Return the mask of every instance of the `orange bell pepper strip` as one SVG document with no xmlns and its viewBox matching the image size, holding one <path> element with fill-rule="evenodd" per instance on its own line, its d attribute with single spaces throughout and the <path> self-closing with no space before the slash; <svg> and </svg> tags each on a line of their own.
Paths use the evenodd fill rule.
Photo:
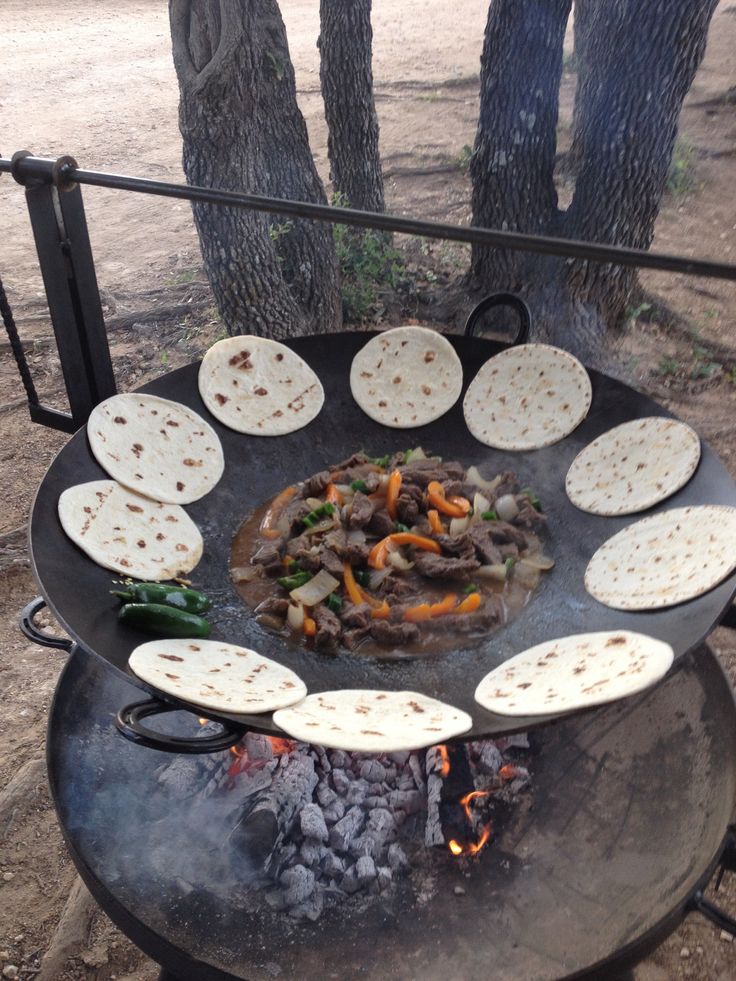
<svg viewBox="0 0 736 981">
<path fill-rule="evenodd" d="M 445 491 L 441 484 L 437 481 L 430 481 L 427 488 L 427 499 L 434 509 L 446 515 L 453 517 L 464 517 L 470 509 L 470 504 L 463 498 L 454 498 L 451 500 L 446 500 Z M 462 504 L 456 502 L 463 502 Z"/>
<path fill-rule="evenodd" d="M 479 592 L 475 592 L 468 595 L 452 612 L 459 614 L 471 613 L 477 610 L 482 604 L 482 598 Z"/>
<path fill-rule="evenodd" d="M 431 619 L 432 614 L 430 604 L 425 602 L 413 607 L 406 609 L 404 613 L 404 620 L 410 622 L 422 622 Z"/>
<path fill-rule="evenodd" d="M 286 505 L 296 493 L 296 486 L 289 486 L 278 494 L 271 504 L 263 519 L 259 530 L 262 537 L 267 539 L 272 540 L 282 537 L 281 533 L 275 526 L 282 511 Z"/>
<path fill-rule="evenodd" d="M 390 517 L 395 521 L 397 517 L 397 503 L 402 481 L 402 476 L 400 470 L 396 469 L 390 474 L 386 489 L 386 509 Z"/>
<path fill-rule="evenodd" d="M 381 569 L 385 568 L 386 557 L 392 545 L 412 545 L 417 548 L 441 554 L 440 544 L 432 539 L 410 532 L 397 532 L 385 537 L 374 546 L 369 554 L 368 565 L 376 569 Z"/>
<path fill-rule="evenodd" d="M 472 505 L 468 499 L 460 496 L 453 496 L 447 499 L 449 503 L 463 510 L 464 514 L 466 515 L 472 510 Z"/>
<path fill-rule="evenodd" d="M 344 584 L 350 600 L 355 605 L 366 603 L 374 609 L 381 609 L 383 605 L 387 605 L 369 594 L 359 586 L 355 579 L 353 569 L 346 561 L 343 565 L 343 574 Z"/>
<path fill-rule="evenodd" d="M 379 606 L 372 609 L 371 614 L 372 619 L 379 620 L 379 619 L 384 620 L 389 618 L 390 614 L 390 607 L 386 600 L 384 600 Z"/>
<path fill-rule="evenodd" d="M 329 483 L 325 490 L 325 501 L 339 506 L 343 504 L 344 500 L 342 495 L 337 488 L 334 483 Z"/>
<path fill-rule="evenodd" d="M 445 614 L 453 612 L 456 607 L 458 599 L 456 595 L 451 593 L 446 595 L 443 600 L 430 605 L 430 613 L 433 618 Z"/>
<path fill-rule="evenodd" d="M 313 637 L 316 635 L 317 629 L 315 620 L 309 617 L 305 616 L 303 622 L 303 631 L 306 637 Z"/>
<path fill-rule="evenodd" d="M 445 528 L 439 516 L 439 512 L 435 509 L 431 509 L 427 511 L 427 515 L 431 529 L 436 534 L 445 534 Z"/>
</svg>

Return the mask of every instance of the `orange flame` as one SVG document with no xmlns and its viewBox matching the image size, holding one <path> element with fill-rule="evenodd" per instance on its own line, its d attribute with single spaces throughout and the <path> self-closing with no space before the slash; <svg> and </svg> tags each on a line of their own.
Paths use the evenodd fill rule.
<svg viewBox="0 0 736 981">
<path fill-rule="evenodd" d="M 446 745 L 438 745 L 437 748 L 441 761 L 441 766 L 438 774 L 443 778 L 446 778 L 450 771 L 450 763 L 449 754 Z"/>
<path fill-rule="evenodd" d="M 198 718 L 198 723 L 202 726 L 207 724 L 210 720 L 206 718 L 202 717 Z"/>
<path fill-rule="evenodd" d="M 513 780 L 518 774 L 518 768 L 513 764 L 510 763 L 503 766 L 499 771 L 499 776 L 505 780 Z"/>
<path fill-rule="evenodd" d="M 464 849 L 456 840 L 452 839 L 448 844 L 449 849 L 453 855 L 458 856 L 462 854 Z"/>
<path fill-rule="evenodd" d="M 274 755 L 278 756 L 287 754 L 293 750 L 296 741 L 280 737 L 267 737 L 271 743 Z"/>
<path fill-rule="evenodd" d="M 453 839 L 448 842 L 448 848 L 454 856 L 467 855 L 473 856 L 477 854 L 484 848 L 491 836 L 491 825 L 489 823 L 484 826 L 480 836 L 476 842 L 463 846 Z M 490 791 L 472 791 L 462 797 L 459 802 L 464 811 L 469 823 L 473 824 L 472 802 L 490 795 Z"/>
</svg>

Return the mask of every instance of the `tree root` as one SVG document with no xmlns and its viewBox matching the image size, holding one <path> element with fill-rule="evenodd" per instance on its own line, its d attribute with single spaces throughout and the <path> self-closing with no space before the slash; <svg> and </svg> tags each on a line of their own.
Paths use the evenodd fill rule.
<svg viewBox="0 0 736 981">
<path fill-rule="evenodd" d="M 50 944 L 42 960 L 40 970 L 37 976 L 38 981 L 56 981 L 61 976 L 69 958 L 78 955 L 88 944 L 92 919 L 97 908 L 93 898 L 81 879 L 77 877 L 72 887 Z"/>
<path fill-rule="evenodd" d="M 46 778 L 45 762 L 43 758 L 31 759 L 23 764 L 15 775 L 0 793 L 0 840 L 6 837 L 17 820 L 24 815 L 35 797 L 41 784 L 45 786 Z"/>
</svg>

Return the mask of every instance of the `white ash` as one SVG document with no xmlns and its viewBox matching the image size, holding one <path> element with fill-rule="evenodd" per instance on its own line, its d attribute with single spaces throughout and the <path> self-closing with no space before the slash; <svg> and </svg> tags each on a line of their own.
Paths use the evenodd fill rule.
<svg viewBox="0 0 736 981">
<path fill-rule="evenodd" d="M 233 754 L 175 758 L 158 769 L 158 783 L 174 798 L 181 801 L 196 795 L 221 801 L 237 815 L 227 838 L 233 850 L 228 860 L 249 862 L 254 871 L 253 887 L 273 911 L 297 920 L 316 920 L 327 906 L 345 902 L 348 897 L 389 894 L 412 868 L 412 857 L 427 848 L 446 847 L 439 811 L 443 782 L 443 759 L 437 748 L 419 752 L 397 752 L 374 756 L 288 742 L 278 748 L 287 750 L 276 756 L 270 738 L 249 732 Z M 466 789 L 488 790 L 507 799 L 528 783 L 528 772 L 503 753 L 510 747 L 528 746 L 525 737 L 513 736 L 505 742 L 480 741 L 464 743 L 474 784 Z M 503 780 L 498 771 L 510 761 L 515 768 Z"/>
</svg>

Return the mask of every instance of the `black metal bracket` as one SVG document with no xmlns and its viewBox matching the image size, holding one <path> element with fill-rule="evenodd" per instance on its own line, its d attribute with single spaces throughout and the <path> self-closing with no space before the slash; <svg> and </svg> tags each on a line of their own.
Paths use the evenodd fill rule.
<svg viewBox="0 0 736 981">
<path fill-rule="evenodd" d="M 44 632 L 35 622 L 35 618 L 40 611 L 46 607 L 46 601 L 41 597 L 36 597 L 22 610 L 19 622 L 21 632 L 30 640 L 40 646 L 64 650 L 70 654 L 75 644 L 70 638 L 58 636 Z"/>
<path fill-rule="evenodd" d="M 464 331 L 465 336 L 470 337 L 475 336 L 477 328 L 482 328 L 482 319 L 489 310 L 499 307 L 509 307 L 518 315 L 519 325 L 516 333 L 509 343 L 513 346 L 527 343 L 531 331 L 532 319 L 531 310 L 524 300 L 518 295 L 510 292 L 501 292 L 489 295 L 480 301 L 469 314 L 465 324 Z"/>
<path fill-rule="evenodd" d="M 689 911 L 696 911 L 700 913 L 721 929 L 736 937 L 736 920 L 713 903 L 706 899 L 702 890 L 698 890 L 689 901 L 688 906 Z M 731 825 L 723 848 L 720 857 L 715 883 L 715 890 L 719 889 L 725 871 L 736 872 L 736 826 Z"/>
<path fill-rule="evenodd" d="M 117 392 L 80 187 L 66 178 L 64 169 L 77 163 L 70 157 L 41 161 L 44 166 L 29 172 L 23 163 L 32 155 L 27 151 L 19 151 L 12 157 L 11 172 L 15 180 L 25 187 L 26 200 L 71 412 L 62 412 L 29 399 L 29 410 L 32 421 L 72 434 L 85 423 L 95 405 Z"/>
<path fill-rule="evenodd" d="M 192 738 L 169 735 L 145 726 L 141 720 L 145 718 L 183 710 L 179 707 L 155 698 L 131 704 L 123 708 L 117 713 L 116 726 L 122 735 L 130 741 L 148 748 L 169 752 L 191 754 L 205 754 L 227 750 L 241 740 L 248 728 L 233 722 L 216 721 L 222 728 L 220 732 L 211 735 Z"/>
</svg>

